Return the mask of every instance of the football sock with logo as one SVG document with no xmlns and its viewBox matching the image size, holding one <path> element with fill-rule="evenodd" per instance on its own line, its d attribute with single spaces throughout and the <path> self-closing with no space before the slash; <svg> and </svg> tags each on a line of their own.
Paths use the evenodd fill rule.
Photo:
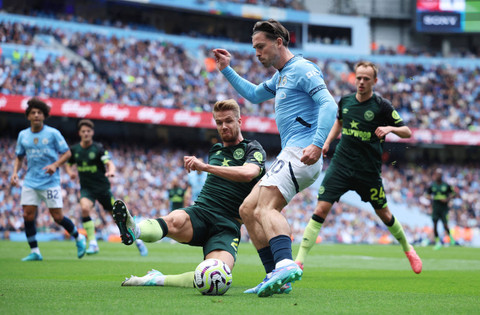
<svg viewBox="0 0 480 315">
<path fill-rule="evenodd" d="M 304 231 L 302 239 L 300 246 L 299 251 L 294 261 L 298 261 L 304 264 L 305 260 L 308 253 L 315 244 L 320 230 L 325 220 L 325 219 L 317 215 L 313 214 Z"/>
<path fill-rule="evenodd" d="M 194 271 L 190 271 L 192 272 L 187 272 L 182 274 L 176 275 L 165 275 L 164 282 L 163 286 L 178 287 L 183 287 L 190 288 L 194 287 L 193 281 L 194 279 Z"/>
<path fill-rule="evenodd" d="M 36 239 L 36 230 L 35 221 L 26 221 L 24 222 L 25 228 L 25 232 L 27 239 L 29 245 L 31 249 L 36 248 L 38 248 L 38 243 Z"/>
<path fill-rule="evenodd" d="M 388 228 L 391 233 L 400 243 L 402 247 L 405 252 L 410 251 L 411 247 L 408 243 L 403 229 L 402 226 L 398 220 L 397 221 L 393 215 L 391 221 L 387 224 L 386 224 Z"/>
<path fill-rule="evenodd" d="M 286 260 L 292 260 L 292 253 L 291 246 L 292 242 L 291 238 L 287 235 L 278 235 L 269 240 L 270 247 L 273 255 L 276 266 L 274 267 L 278 268 L 281 261 Z"/>
<path fill-rule="evenodd" d="M 72 236 L 76 239 L 77 239 L 79 235 L 77 230 L 75 226 L 71 220 L 64 216 L 63 218 L 58 224 L 65 228 L 66 231 Z"/>
<path fill-rule="evenodd" d="M 267 274 L 269 274 L 275 268 L 275 264 L 273 254 L 272 254 L 270 246 L 267 246 L 257 251 Z"/>
<path fill-rule="evenodd" d="M 155 242 L 161 239 L 168 234 L 168 227 L 163 219 L 159 218 L 160 219 L 150 219 L 142 221 L 136 226 L 140 229 L 138 237 L 142 240 L 146 242 Z"/>
<path fill-rule="evenodd" d="M 92 220 L 90 216 L 86 217 L 83 217 L 82 220 L 83 224 L 83 228 L 85 229 L 87 235 L 87 239 L 91 242 L 92 242 L 96 243 L 95 228 L 94 222 Z"/>
</svg>

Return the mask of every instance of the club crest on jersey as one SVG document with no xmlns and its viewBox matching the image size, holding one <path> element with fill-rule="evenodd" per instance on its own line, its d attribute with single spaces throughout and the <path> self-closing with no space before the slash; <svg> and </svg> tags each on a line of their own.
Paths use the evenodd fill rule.
<svg viewBox="0 0 480 315">
<path fill-rule="evenodd" d="M 93 160 L 95 157 L 95 153 L 93 152 L 89 152 L 89 159 Z"/>
<path fill-rule="evenodd" d="M 371 110 L 367 110 L 364 114 L 364 116 L 365 120 L 369 121 L 373 120 L 375 115 L 374 114 Z"/>
<path fill-rule="evenodd" d="M 245 153 L 245 151 L 241 148 L 239 148 L 235 150 L 233 154 L 233 157 L 238 160 L 239 159 L 243 158 Z"/>
<path fill-rule="evenodd" d="M 39 141 L 39 139 L 38 138 L 34 138 L 33 141 L 35 145 L 37 145 Z"/>
<path fill-rule="evenodd" d="M 47 145 L 49 142 L 50 141 L 46 138 L 45 138 L 43 139 L 42 140 L 42 144 Z"/>
</svg>

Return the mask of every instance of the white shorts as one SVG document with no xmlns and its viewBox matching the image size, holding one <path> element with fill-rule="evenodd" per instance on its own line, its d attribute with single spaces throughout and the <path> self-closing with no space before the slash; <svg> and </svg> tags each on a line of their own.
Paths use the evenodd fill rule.
<svg viewBox="0 0 480 315">
<path fill-rule="evenodd" d="M 39 190 L 23 186 L 21 194 L 21 205 L 33 205 L 40 206 L 41 202 L 44 201 L 49 209 L 52 208 L 63 208 L 63 200 L 60 186 L 53 187 L 45 190 Z"/>
<path fill-rule="evenodd" d="M 282 150 L 268 171 L 263 177 L 259 185 L 262 186 L 276 186 L 288 203 L 296 194 L 313 184 L 320 175 L 323 165 L 323 160 L 322 156 L 314 165 L 307 165 L 301 162 L 300 160 L 303 155 L 303 149 L 296 147 L 289 147 Z"/>
</svg>

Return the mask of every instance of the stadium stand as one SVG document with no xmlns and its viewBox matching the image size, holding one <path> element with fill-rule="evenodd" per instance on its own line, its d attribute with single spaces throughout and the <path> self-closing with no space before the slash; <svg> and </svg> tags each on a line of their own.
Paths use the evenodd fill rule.
<svg viewBox="0 0 480 315">
<path fill-rule="evenodd" d="M 75 15 L 30 10 L 25 12 L 0 13 L 0 94 L 34 96 L 164 108 L 183 109 L 198 112 L 211 112 L 210 104 L 219 99 L 236 98 L 242 106 L 242 115 L 274 118 L 273 101 L 253 105 L 240 97 L 212 66 L 210 48 L 223 46 L 233 53 L 232 64 L 239 73 L 253 82 L 259 83 L 273 74 L 262 68 L 252 52 L 251 45 L 234 36 L 228 40 L 224 34 L 215 35 L 202 29 L 196 32 L 181 30 L 175 32 L 137 21 L 129 23 L 121 20 L 90 19 Z M 376 91 L 390 100 L 410 127 L 428 130 L 480 130 L 480 61 L 473 52 L 464 52 L 461 47 L 445 58 L 437 51 L 406 47 L 402 49 L 379 46 L 371 56 L 347 56 L 291 49 L 319 64 L 324 73 L 329 89 L 337 100 L 343 95 L 354 90 L 352 71 L 354 63 L 361 57 L 365 57 L 381 65 Z M 452 203 L 450 223 L 460 244 L 480 246 L 480 236 L 472 236 L 472 231 L 480 226 L 480 173 L 477 162 L 470 165 L 424 160 L 425 164 L 384 164 L 383 178 L 392 211 L 404 225 L 408 237 L 411 242 L 426 244 L 432 239 L 429 202 L 422 195 L 431 178 L 430 173 L 437 167 L 444 169 L 447 181 L 457 189 L 459 195 Z M 159 149 L 147 149 L 147 145 L 114 145 L 111 151 L 120 174 L 113 179 L 113 194 L 128 201 L 137 216 L 153 217 L 166 214 L 169 208 L 166 193 L 169 181 L 174 177 L 186 178 L 181 162 L 186 151 L 170 144 Z M 361 243 L 390 243 L 394 241 L 368 205 L 362 203 L 356 194 L 347 194 L 333 208 L 320 235 L 323 242 Z M 24 237 L 22 211 L 19 203 L 20 189 L 8 186 L 14 156 L 14 139 L 3 135 L 0 139 L 0 235 L 6 238 Z M 317 184 L 298 195 L 284 211 L 293 229 L 293 239 L 299 242 L 316 202 Z M 66 212 L 79 223 L 78 184 L 71 182 L 64 172 L 62 176 Z M 224 2 L 291 8 L 304 11 L 303 1 L 263 0 L 233 0 Z M 102 239 L 108 240 L 119 232 L 111 217 L 98 210 L 96 219 Z M 45 207 L 41 209 L 37 221 L 39 230 L 46 239 L 58 233 Z M 248 234 L 243 227 L 242 238 L 248 242 Z M 339 41 L 330 40 L 333 46 Z M 207 154 L 198 150 L 199 156 Z"/>
<path fill-rule="evenodd" d="M 445 170 L 446 180 L 458 190 L 458 198 L 453 200 L 450 221 L 460 244 L 470 245 L 473 237 L 465 231 L 480 225 L 480 170 L 471 168 L 451 165 L 433 165 L 427 168 L 406 165 L 402 167 L 385 166 L 383 171 L 385 188 L 392 211 L 402 223 L 411 242 L 428 242 L 432 237 L 430 220 L 428 215 L 430 211 L 429 204 L 423 195 L 430 179 L 431 171 L 440 166 Z M 123 144 L 111 149 L 118 175 L 112 179 L 112 192 L 116 198 L 121 198 L 128 202 L 133 213 L 139 217 L 156 217 L 167 214 L 169 210 L 168 196 L 169 182 L 174 178 L 180 178 L 184 184 L 187 180 L 182 161 L 186 151 L 174 147 L 152 148 L 148 149 L 142 146 Z M 332 209 L 332 214 L 327 219 L 325 227 L 321 234 L 321 240 L 325 242 L 354 243 L 390 243 L 394 242 L 384 225 L 379 220 L 369 205 L 360 201 L 358 195 L 348 193 Z M 23 221 L 20 203 L 20 187 L 10 187 L 9 180 L 14 153 L 15 139 L 1 137 L 0 142 L 1 157 L 0 180 L 0 231 L 4 237 L 23 238 Z M 295 242 L 300 242 L 305 227 L 316 204 L 316 195 L 321 178 L 314 185 L 300 194 L 284 209 L 286 216 L 292 227 L 292 236 Z M 64 190 L 64 212 L 80 225 L 80 210 L 78 202 L 79 184 L 71 181 L 67 174 L 62 172 L 62 186 Z M 96 220 L 98 227 L 99 239 L 108 240 L 118 235 L 118 230 L 111 218 L 98 208 Z M 45 233 L 60 231 L 52 220 L 46 207 L 41 207 L 37 221 L 38 230 Z M 242 234 L 243 241 L 248 241 L 248 234 L 243 227 Z M 207 152 L 197 151 L 196 155 L 205 157 Z"/>
</svg>

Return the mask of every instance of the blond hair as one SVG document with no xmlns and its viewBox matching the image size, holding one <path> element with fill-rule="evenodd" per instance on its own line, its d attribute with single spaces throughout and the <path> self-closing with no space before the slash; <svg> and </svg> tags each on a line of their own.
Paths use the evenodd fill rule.
<svg viewBox="0 0 480 315">
<path fill-rule="evenodd" d="M 371 67 L 373 69 L 374 75 L 374 79 L 377 78 L 378 70 L 377 66 L 373 63 L 369 61 L 361 61 L 357 63 L 354 68 L 355 72 L 356 72 L 358 68 L 362 66 L 365 67 Z"/>
<path fill-rule="evenodd" d="M 226 111 L 230 110 L 233 111 L 236 118 L 240 118 L 240 108 L 238 104 L 235 100 L 231 99 L 227 99 L 227 100 L 218 101 L 214 104 L 213 108 L 213 112 L 214 116 L 216 112 Z"/>
</svg>

